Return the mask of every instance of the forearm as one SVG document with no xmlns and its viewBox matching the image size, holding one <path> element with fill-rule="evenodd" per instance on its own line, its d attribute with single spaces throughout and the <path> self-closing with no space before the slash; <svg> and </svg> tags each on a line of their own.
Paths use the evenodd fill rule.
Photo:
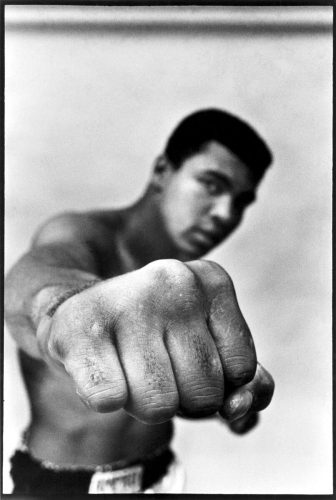
<svg viewBox="0 0 336 500">
<path fill-rule="evenodd" d="M 34 248 L 24 256 L 20 260 L 7 275 L 5 285 L 5 317 L 8 328 L 20 347 L 35 357 L 40 357 L 39 349 L 36 340 L 36 332 L 41 321 L 45 315 L 52 316 L 59 305 L 72 296 L 100 281 L 95 260 L 87 249 L 78 245 L 50 245 Z"/>
</svg>

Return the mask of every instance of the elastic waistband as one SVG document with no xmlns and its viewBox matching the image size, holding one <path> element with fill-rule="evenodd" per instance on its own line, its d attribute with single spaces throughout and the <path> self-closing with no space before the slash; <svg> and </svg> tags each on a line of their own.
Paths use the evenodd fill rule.
<svg viewBox="0 0 336 500">
<path fill-rule="evenodd" d="M 13 493 L 30 494 L 71 494 L 88 493 L 92 483 L 93 476 L 98 477 L 104 473 L 110 482 L 116 480 L 123 482 L 127 485 L 131 479 L 133 482 L 134 471 L 138 474 L 136 479 L 139 483 L 140 491 L 149 488 L 163 477 L 166 473 L 168 468 L 175 458 L 173 452 L 168 448 L 165 449 L 141 460 L 133 461 L 129 461 L 125 467 L 120 467 L 118 463 L 105 464 L 97 466 L 93 469 L 79 466 L 73 467 L 64 467 L 52 465 L 52 467 L 48 467 L 48 463 L 42 462 L 31 456 L 28 450 L 17 450 L 11 459 L 11 473 L 14 483 L 14 489 Z"/>
</svg>

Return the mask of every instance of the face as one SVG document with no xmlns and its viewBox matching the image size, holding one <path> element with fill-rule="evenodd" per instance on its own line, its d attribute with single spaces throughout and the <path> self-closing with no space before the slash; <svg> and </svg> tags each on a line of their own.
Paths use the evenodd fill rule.
<svg viewBox="0 0 336 500">
<path fill-rule="evenodd" d="M 161 211 L 169 237 L 178 250 L 189 258 L 194 258 L 202 256 L 227 237 L 241 222 L 245 209 L 255 200 L 257 183 L 252 178 L 248 167 L 226 148 L 217 142 L 209 142 L 202 151 L 186 159 L 177 171 L 168 165 L 162 185 Z"/>
</svg>

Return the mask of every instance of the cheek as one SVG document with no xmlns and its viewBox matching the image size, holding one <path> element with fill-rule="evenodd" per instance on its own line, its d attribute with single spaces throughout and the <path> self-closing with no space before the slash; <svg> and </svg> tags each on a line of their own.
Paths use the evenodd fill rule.
<svg viewBox="0 0 336 500">
<path fill-rule="evenodd" d="M 183 186 L 179 185 L 172 185 L 165 199 L 164 206 L 168 225 L 176 230 L 180 231 L 191 226 L 199 220 L 199 218 L 206 214 L 209 209 L 209 205 L 208 201 L 204 199 L 201 193 L 191 183 Z"/>
<path fill-rule="evenodd" d="M 197 184 L 193 183 L 189 183 L 182 189 L 176 192 L 176 196 L 175 203 L 179 204 L 181 212 L 183 211 L 186 217 L 191 219 L 199 217 L 201 214 L 206 213 L 209 208 L 210 204 L 208 198 L 204 196 L 204 193 L 198 188 Z"/>
<path fill-rule="evenodd" d="M 189 195 L 185 196 L 184 201 L 185 210 L 187 211 L 190 219 L 197 220 L 208 213 L 210 206 L 206 199 L 205 201 L 199 194 L 189 193 Z"/>
</svg>

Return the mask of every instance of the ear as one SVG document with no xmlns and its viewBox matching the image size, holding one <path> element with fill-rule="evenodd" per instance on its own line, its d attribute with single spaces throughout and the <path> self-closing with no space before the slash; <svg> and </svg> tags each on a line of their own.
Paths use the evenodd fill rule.
<svg viewBox="0 0 336 500">
<path fill-rule="evenodd" d="M 174 170 L 171 164 L 168 159 L 164 155 L 160 155 L 155 161 L 152 174 L 151 183 L 153 187 L 157 190 L 161 191 L 164 187 L 169 179 Z"/>
</svg>

